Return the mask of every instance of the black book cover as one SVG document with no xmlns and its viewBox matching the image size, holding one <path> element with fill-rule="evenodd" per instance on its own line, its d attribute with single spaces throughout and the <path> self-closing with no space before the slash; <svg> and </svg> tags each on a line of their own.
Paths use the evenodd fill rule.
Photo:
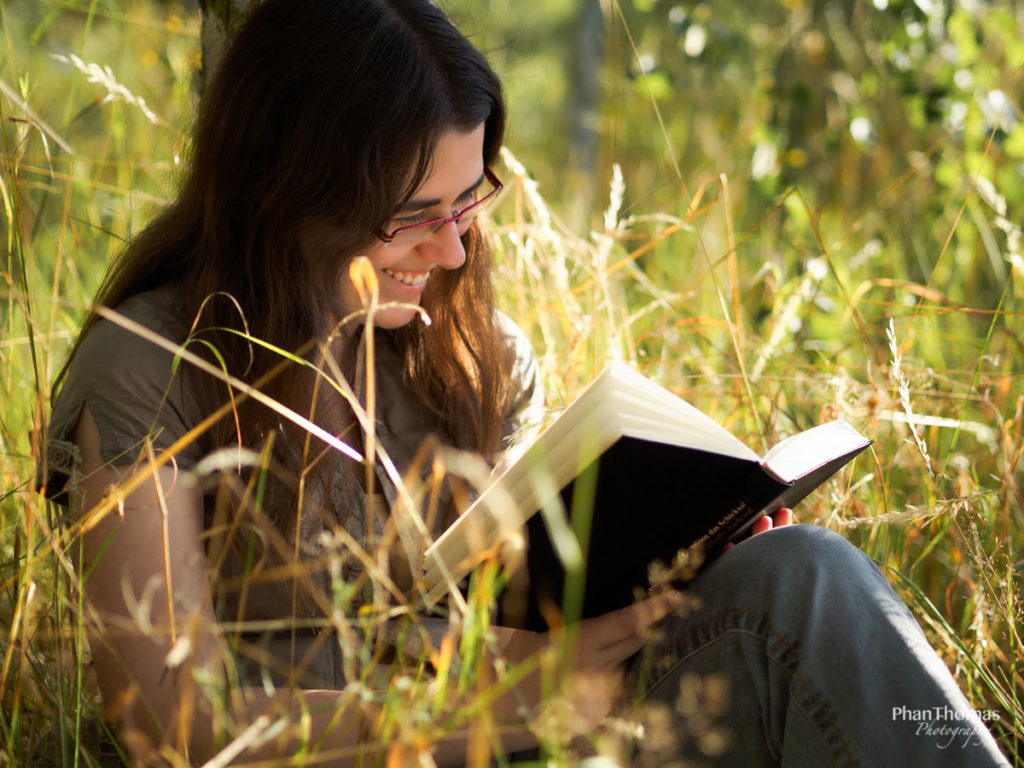
<svg viewBox="0 0 1024 768">
<path fill-rule="evenodd" d="M 696 546 L 709 558 L 762 514 L 795 504 L 845 464 L 851 456 L 838 457 L 789 485 L 777 479 L 755 461 L 624 436 L 561 491 L 561 499 L 575 526 L 590 522 L 589 542 L 581 542 L 584 554 L 584 588 L 578 618 L 596 616 L 632 603 L 637 593 L 647 590 L 649 567 L 654 560 L 669 564 L 680 550 Z M 525 599 L 504 600 L 498 623 L 544 632 L 548 627 L 540 608 L 545 604 L 562 612 L 566 573 L 550 539 L 543 514 L 533 514 L 526 523 L 528 584 Z M 580 481 L 596 468 L 596 485 Z M 575 499 L 578 484 L 584 489 L 587 498 Z"/>
<path fill-rule="evenodd" d="M 814 427 L 783 440 L 761 458 L 706 415 L 622 363 L 611 363 L 481 494 L 442 535 L 425 549 L 423 586 L 426 603 L 433 605 L 474 567 L 480 554 L 492 551 L 509 531 L 525 530 L 527 566 L 513 569 L 499 609 L 499 623 L 542 630 L 551 622 L 579 620 L 625 606 L 647 589 L 649 568 L 654 560 L 670 566 L 679 551 L 696 547 L 705 560 L 714 557 L 728 540 L 739 537 L 759 516 L 795 504 L 873 442 L 839 419 Z M 571 565 L 567 579 L 562 558 Z"/>
</svg>

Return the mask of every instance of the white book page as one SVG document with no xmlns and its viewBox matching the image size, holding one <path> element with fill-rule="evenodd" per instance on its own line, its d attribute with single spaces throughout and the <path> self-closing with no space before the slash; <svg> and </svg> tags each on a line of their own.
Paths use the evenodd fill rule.
<svg viewBox="0 0 1024 768">
<path fill-rule="evenodd" d="M 439 576 L 436 566 L 431 565 L 432 557 L 442 552 L 449 566 L 469 556 L 474 547 L 470 540 L 485 538 L 502 530 L 514 529 L 525 521 L 525 517 L 548 501 L 551 493 L 568 484 L 582 468 L 594 461 L 623 434 L 623 427 L 617 418 L 588 420 L 591 429 L 580 428 L 567 434 L 563 429 L 551 429 L 537 441 L 502 475 L 483 492 L 478 500 L 427 549 L 427 584 Z M 560 418 L 558 426 L 578 420 L 568 410 Z"/>
<path fill-rule="evenodd" d="M 622 363 L 611 363 L 604 372 L 614 378 L 620 385 L 615 398 L 616 409 L 623 418 L 623 423 L 630 423 L 637 419 L 649 420 L 653 428 L 648 432 L 652 439 L 669 444 L 695 448 L 744 459 L 759 460 L 759 456 L 714 420 L 687 402 L 656 384 Z"/>
<path fill-rule="evenodd" d="M 622 435 L 623 429 L 616 419 L 595 421 L 593 429 L 574 433 L 577 439 L 547 440 L 536 443 L 507 471 L 482 493 L 479 499 L 428 548 L 425 554 L 429 562 L 435 553 L 444 551 L 446 560 L 450 564 L 466 558 L 474 548 L 471 539 L 483 539 L 502 530 L 515 529 L 525 521 L 525 516 L 536 510 L 573 479 L 581 469 L 595 460 Z M 428 583 L 433 574 L 428 570 Z"/>
<path fill-rule="evenodd" d="M 440 594 L 440 570 L 435 558 L 442 557 L 457 579 L 462 575 L 455 563 L 464 562 L 482 541 L 523 523 L 526 516 L 548 501 L 549 495 L 568 483 L 585 466 L 595 460 L 620 437 L 627 434 L 656 442 L 693 448 L 758 462 L 760 457 L 713 420 L 691 405 L 622 363 L 616 362 L 609 365 L 590 385 L 481 496 L 425 553 L 426 583 L 437 588 L 431 591 Z"/>
<path fill-rule="evenodd" d="M 791 482 L 834 459 L 847 454 L 868 444 L 869 440 L 844 421 L 837 420 L 810 429 L 792 436 L 780 442 L 767 453 L 762 463 L 784 482 Z"/>
</svg>

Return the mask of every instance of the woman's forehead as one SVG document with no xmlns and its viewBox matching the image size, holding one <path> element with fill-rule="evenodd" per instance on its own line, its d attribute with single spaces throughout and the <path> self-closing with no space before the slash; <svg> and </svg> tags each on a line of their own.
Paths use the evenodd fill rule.
<svg viewBox="0 0 1024 768">
<path fill-rule="evenodd" d="M 402 209 L 431 207 L 457 198 L 479 185 L 483 178 L 484 164 L 483 158 L 484 128 L 482 124 L 469 132 L 452 130 L 442 134 L 434 149 L 431 165 L 425 178 Z"/>
</svg>

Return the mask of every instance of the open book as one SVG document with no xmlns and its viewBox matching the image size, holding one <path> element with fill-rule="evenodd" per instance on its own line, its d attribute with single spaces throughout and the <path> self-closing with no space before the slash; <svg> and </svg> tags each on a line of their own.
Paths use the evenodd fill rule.
<svg viewBox="0 0 1024 768">
<path fill-rule="evenodd" d="M 718 552 L 725 543 L 742 535 L 757 518 L 797 503 L 872 443 L 843 421 L 830 422 L 785 439 L 761 457 L 703 413 L 624 364 L 612 362 L 512 465 L 502 473 L 424 554 L 427 602 L 435 602 L 477 562 L 479 553 L 494 547 L 511 531 L 526 530 L 527 600 L 505 623 L 537 630 L 546 628 L 541 609 L 575 601 L 566 611 L 566 619 L 597 615 L 630 603 L 638 590 L 646 590 L 651 562 L 671 563 L 682 549 L 706 558 Z"/>
</svg>

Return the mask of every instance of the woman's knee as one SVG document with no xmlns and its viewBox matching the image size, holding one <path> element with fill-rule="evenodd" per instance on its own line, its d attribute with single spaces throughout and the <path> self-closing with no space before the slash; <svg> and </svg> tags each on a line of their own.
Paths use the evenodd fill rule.
<svg viewBox="0 0 1024 768">
<path fill-rule="evenodd" d="M 802 524 L 782 527 L 754 536 L 742 542 L 728 554 L 742 560 L 745 569 L 763 573 L 776 573 L 791 572 L 797 577 L 820 571 L 836 575 L 846 575 L 856 572 L 877 570 L 871 560 L 855 546 L 838 534 L 820 526 Z"/>
<path fill-rule="evenodd" d="M 717 559 L 698 575 L 692 587 L 706 599 L 722 599 L 731 592 L 737 602 L 764 607 L 780 598 L 789 603 L 819 603 L 833 598 L 843 600 L 859 591 L 855 585 L 868 586 L 873 590 L 885 584 L 885 580 L 875 564 L 861 551 L 841 536 L 820 526 L 808 525 L 791 525 L 750 537 Z"/>
</svg>

